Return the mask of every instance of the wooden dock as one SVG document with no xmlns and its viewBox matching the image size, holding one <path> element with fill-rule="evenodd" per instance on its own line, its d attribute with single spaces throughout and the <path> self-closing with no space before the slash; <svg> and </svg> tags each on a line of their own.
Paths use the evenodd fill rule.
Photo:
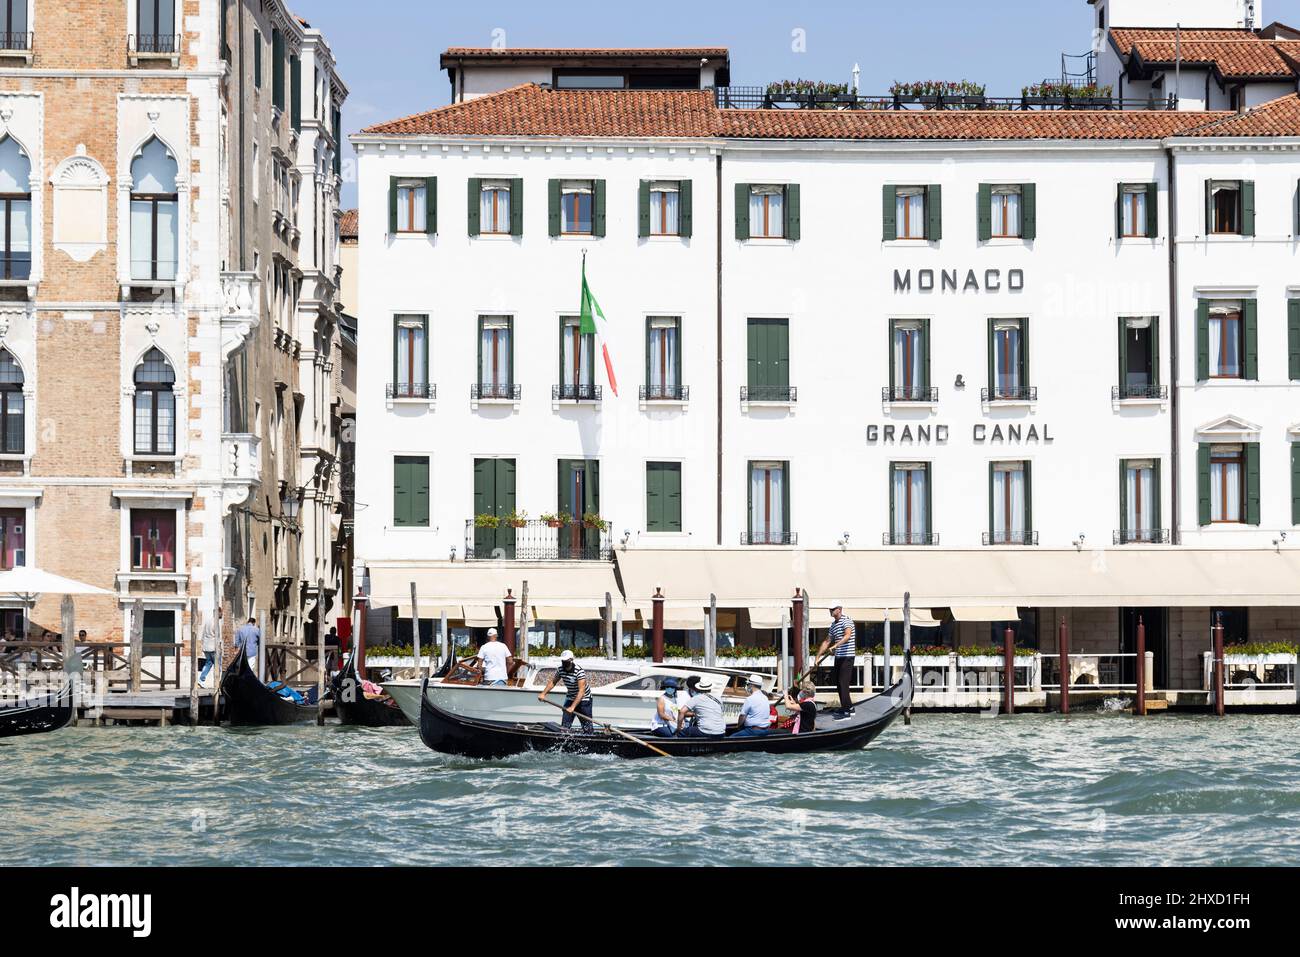
<svg viewBox="0 0 1300 957">
<path fill-rule="evenodd" d="M 177 689 L 166 690 L 110 691 L 99 701 L 79 707 L 77 721 L 79 725 L 102 726 L 106 724 L 131 723 L 156 724 L 160 726 L 190 723 L 190 692 Z M 216 689 L 200 689 L 198 693 L 198 711 L 201 723 L 205 718 L 210 724 L 217 693 Z"/>
</svg>

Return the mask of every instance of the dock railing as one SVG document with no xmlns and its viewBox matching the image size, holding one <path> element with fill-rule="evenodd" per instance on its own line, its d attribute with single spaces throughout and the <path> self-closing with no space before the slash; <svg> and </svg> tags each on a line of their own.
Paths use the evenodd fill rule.
<svg viewBox="0 0 1300 957">
<path fill-rule="evenodd" d="M 130 642 L 77 642 L 76 649 L 81 658 L 83 671 L 104 676 L 104 685 L 109 692 L 128 689 L 130 681 Z M 0 640 L 0 673 L 14 674 L 61 670 L 65 664 L 61 641 L 34 641 Z M 166 643 L 150 643 L 142 645 L 140 676 L 141 688 L 132 690 L 182 688 L 181 662 L 186 656 L 188 645 L 182 642 Z M 158 663 L 149 664 L 155 658 Z"/>
<path fill-rule="evenodd" d="M 287 685 L 315 686 L 317 682 L 316 648 L 305 644 L 267 642 L 265 646 L 266 658 L 266 675 L 268 681 L 282 681 Z"/>
<path fill-rule="evenodd" d="M 1070 670 L 1069 688 L 1073 691 L 1103 691 L 1107 690 L 1136 692 L 1136 653 L 1081 653 L 1068 655 Z M 1047 654 L 1042 687 L 1047 690 L 1060 691 L 1059 656 Z M 1154 692 L 1154 652 L 1146 651 L 1145 684 L 1147 692 Z"/>
</svg>

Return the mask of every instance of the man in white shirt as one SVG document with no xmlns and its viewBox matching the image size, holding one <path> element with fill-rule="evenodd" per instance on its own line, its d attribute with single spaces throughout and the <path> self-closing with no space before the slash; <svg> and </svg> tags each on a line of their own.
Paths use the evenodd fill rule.
<svg viewBox="0 0 1300 957">
<path fill-rule="evenodd" d="M 684 737 L 722 737 L 726 728 L 721 700 L 714 693 L 713 679 L 706 675 L 699 682 L 696 688 L 697 692 L 682 710 L 683 716 L 694 716 L 695 722 L 681 731 L 680 735 Z"/>
<path fill-rule="evenodd" d="M 742 706 L 738 723 L 739 727 L 732 737 L 768 735 L 771 721 L 771 713 L 770 702 L 762 689 L 763 681 L 762 677 L 756 674 L 751 674 L 747 682 L 750 693 Z"/>
<path fill-rule="evenodd" d="M 486 685 L 507 685 L 508 665 L 512 658 L 506 645 L 499 640 L 497 629 L 492 628 L 487 631 L 487 641 L 480 648 L 477 656 L 482 665 L 483 673 L 482 683 Z"/>
</svg>

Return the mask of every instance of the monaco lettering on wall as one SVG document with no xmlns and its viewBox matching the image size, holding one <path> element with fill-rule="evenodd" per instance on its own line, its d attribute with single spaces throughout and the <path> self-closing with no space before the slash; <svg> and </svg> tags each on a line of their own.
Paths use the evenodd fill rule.
<svg viewBox="0 0 1300 957">
<path fill-rule="evenodd" d="M 893 270 L 894 293 L 931 292 L 937 289 L 942 293 L 992 293 L 1004 291 L 1021 292 L 1025 287 L 1024 270 L 1016 268 L 1005 271 L 1005 278 L 1001 269 L 966 270 L 963 277 L 959 269 L 921 269 L 916 271 L 914 285 L 913 280 L 913 269 Z"/>
<path fill-rule="evenodd" d="M 948 443 L 951 431 L 947 424 L 869 424 L 866 429 L 866 440 L 869 445 L 944 445 Z M 996 423 L 991 425 L 983 422 L 972 425 L 971 439 L 973 444 L 1006 444 L 1010 445 L 1051 444 L 1055 440 L 1046 424 Z"/>
</svg>

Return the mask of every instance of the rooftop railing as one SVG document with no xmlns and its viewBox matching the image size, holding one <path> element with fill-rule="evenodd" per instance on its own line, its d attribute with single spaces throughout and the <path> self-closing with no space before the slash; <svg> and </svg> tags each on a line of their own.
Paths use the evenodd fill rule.
<svg viewBox="0 0 1300 957">
<path fill-rule="evenodd" d="M 1178 109 L 1178 96 L 1130 98 L 1126 97 L 1075 95 L 1067 91 L 1059 95 L 1025 95 L 1009 97 L 963 94 L 910 95 L 900 94 L 869 95 L 850 93 L 779 92 L 760 86 L 727 86 L 714 88 L 716 106 L 725 109 L 804 109 L 880 111 L 927 110 L 990 110 L 1013 111 L 1044 110 L 1148 110 L 1171 111 Z"/>
</svg>

